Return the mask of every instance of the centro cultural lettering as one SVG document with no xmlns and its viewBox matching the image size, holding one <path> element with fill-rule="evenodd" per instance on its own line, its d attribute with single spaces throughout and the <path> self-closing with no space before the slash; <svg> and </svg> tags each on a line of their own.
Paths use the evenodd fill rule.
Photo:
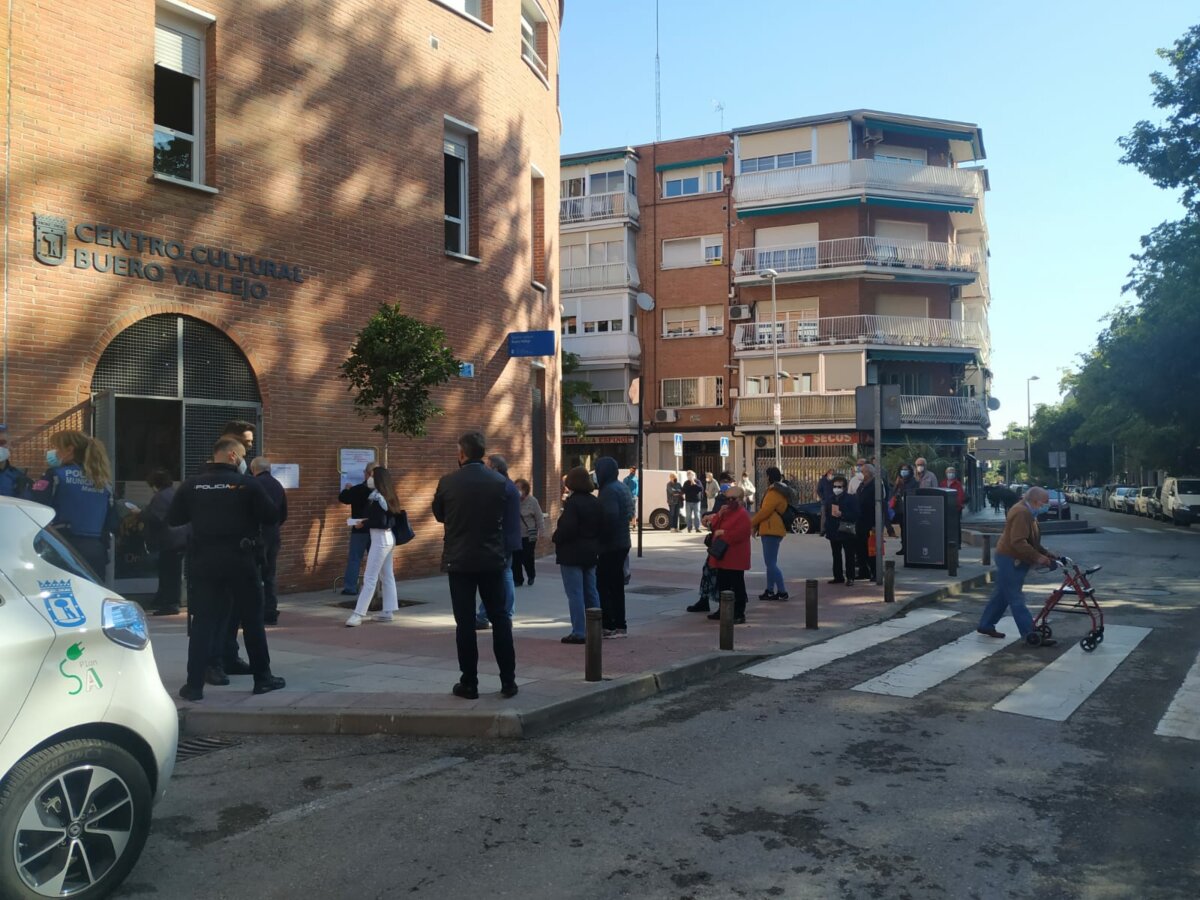
<svg viewBox="0 0 1200 900">
<path fill-rule="evenodd" d="M 112 248 L 170 260 L 170 265 L 119 254 L 102 253 L 84 248 L 75 248 L 74 267 L 159 282 L 165 280 L 168 270 L 178 285 L 262 300 L 268 296 L 268 286 L 261 279 L 285 280 L 297 284 L 304 284 L 305 278 L 301 267 L 255 256 L 203 245 L 188 246 L 181 242 L 99 223 L 80 223 L 73 228 L 76 239 L 82 243 Z"/>
</svg>

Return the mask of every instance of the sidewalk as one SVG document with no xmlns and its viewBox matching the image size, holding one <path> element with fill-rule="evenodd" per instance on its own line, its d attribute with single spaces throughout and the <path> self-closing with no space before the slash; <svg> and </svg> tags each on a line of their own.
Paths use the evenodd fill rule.
<svg viewBox="0 0 1200 900">
<path fill-rule="evenodd" d="M 466 702 L 449 693 L 458 676 L 453 619 L 444 575 L 399 582 L 401 608 L 393 623 L 366 622 L 358 628 L 343 627 L 349 611 L 337 605 L 344 598 L 331 591 L 287 595 L 280 599 L 280 625 L 268 629 L 273 672 L 288 679 L 286 689 L 255 697 L 249 676 L 233 677 L 230 687 L 206 686 L 202 703 L 178 701 L 183 733 L 242 732 L 265 733 L 398 733 L 456 736 L 519 737 L 668 690 L 886 618 L 987 577 L 975 548 L 964 548 L 956 579 L 939 569 L 903 568 L 903 558 L 897 558 L 895 604 L 883 604 L 881 587 L 857 581 L 854 587 L 826 584 L 832 568 L 828 542 L 816 536 L 797 536 L 784 542 L 780 560 L 792 596 L 789 602 L 758 602 L 765 580 L 757 542 L 747 583 L 751 597 L 746 625 L 735 628 L 735 652 L 718 651 L 718 623 L 683 608 L 696 600 L 704 549 L 699 535 L 646 532 L 643 558 L 632 557 L 633 578 L 626 590 L 629 638 L 603 641 L 603 682 L 584 682 L 584 646 L 562 644 L 559 639 L 570 631 L 565 597 L 554 557 L 539 559 L 536 584 L 517 588 L 514 628 L 519 695 L 509 700 L 501 699 L 489 631 L 480 632 L 480 699 Z M 184 616 L 151 619 L 153 645 L 162 679 L 173 697 L 185 679 L 186 640 Z M 805 630 L 804 578 L 819 578 L 819 631 Z M 889 559 L 898 544 L 888 541 Z"/>
</svg>

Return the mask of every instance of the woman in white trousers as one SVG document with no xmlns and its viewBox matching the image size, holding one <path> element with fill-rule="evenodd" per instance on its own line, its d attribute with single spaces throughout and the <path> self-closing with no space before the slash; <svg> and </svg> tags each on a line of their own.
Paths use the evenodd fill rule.
<svg viewBox="0 0 1200 900">
<path fill-rule="evenodd" d="M 390 622 L 398 606 L 398 598 L 393 566 L 395 538 L 392 528 L 396 514 L 400 508 L 393 481 L 387 469 L 378 466 L 366 483 L 373 490 L 369 496 L 366 522 L 371 538 L 362 585 L 354 611 L 346 621 L 346 627 L 356 627 L 362 623 L 378 583 L 382 581 L 383 610 L 374 616 L 375 621 Z"/>
</svg>

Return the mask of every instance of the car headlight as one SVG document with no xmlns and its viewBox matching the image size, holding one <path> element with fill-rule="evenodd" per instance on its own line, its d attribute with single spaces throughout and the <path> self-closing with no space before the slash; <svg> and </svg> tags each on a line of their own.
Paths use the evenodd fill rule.
<svg viewBox="0 0 1200 900">
<path fill-rule="evenodd" d="M 119 645 L 136 650 L 144 649 L 149 643 L 148 627 L 145 616 L 140 606 L 134 602 L 109 598 L 103 601 L 102 612 L 102 630 L 106 637 Z"/>
</svg>

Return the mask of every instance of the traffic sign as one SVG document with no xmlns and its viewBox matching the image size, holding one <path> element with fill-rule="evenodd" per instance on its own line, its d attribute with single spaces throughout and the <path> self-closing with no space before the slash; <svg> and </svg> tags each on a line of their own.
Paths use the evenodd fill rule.
<svg viewBox="0 0 1200 900">
<path fill-rule="evenodd" d="M 720 456 L 727 459 L 730 455 L 730 439 L 727 437 L 720 437 Z"/>
<path fill-rule="evenodd" d="M 680 433 L 674 433 L 674 455 L 678 458 L 682 458 L 683 454 L 683 435 Z"/>
</svg>

